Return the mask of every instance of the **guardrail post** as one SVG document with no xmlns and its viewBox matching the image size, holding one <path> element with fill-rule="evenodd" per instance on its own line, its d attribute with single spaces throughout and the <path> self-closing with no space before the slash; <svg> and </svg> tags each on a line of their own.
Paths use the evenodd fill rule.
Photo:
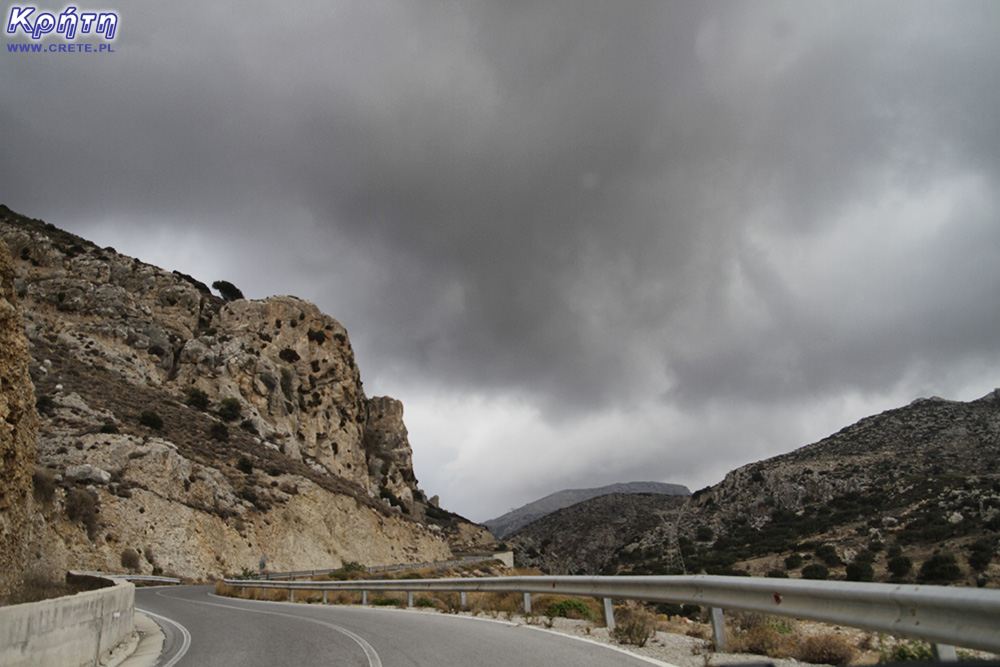
<svg viewBox="0 0 1000 667">
<path fill-rule="evenodd" d="M 944 662 L 955 662 L 958 660 L 955 648 L 954 646 L 945 644 L 932 644 L 932 653 L 935 661 Z"/>
<path fill-rule="evenodd" d="M 603 598 L 604 615 L 607 629 L 612 631 L 615 627 L 615 623 L 612 602 L 611 598 Z"/>
<path fill-rule="evenodd" d="M 711 621 L 713 632 L 713 636 L 716 651 L 724 651 L 728 644 L 728 640 L 726 632 L 723 609 L 714 607 L 710 609 Z"/>
<path fill-rule="evenodd" d="M 295 601 L 294 590 L 293 588 L 289 588 L 289 599 L 290 603 Z"/>
<path fill-rule="evenodd" d="M 414 606 L 413 603 L 413 592 L 411 591 L 407 591 L 407 606 L 411 608 Z"/>
<path fill-rule="evenodd" d="M 467 595 L 465 591 L 461 591 L 460 594 L 460 603 L 463 607 L 467 605 Z"/>
<path fill-rule="evenodd" d="M 367 598 L 367 591 L 362 591 L 362 605 L 366 607 L 368 603 Z"/>
<path fill-rule="evenodd" d="M 323 592 L 323 604 L 327 604 L 327 590 L 324 589 Z"/>
<path fill-rule="evenodd" d="M 524 593 L 524 614 L 531 614 L 531 593 Z"/>
</svg>

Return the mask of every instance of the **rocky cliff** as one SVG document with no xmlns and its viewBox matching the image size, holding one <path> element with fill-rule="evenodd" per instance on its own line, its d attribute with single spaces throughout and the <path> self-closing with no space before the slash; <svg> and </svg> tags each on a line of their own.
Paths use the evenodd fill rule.
<svg viewBox="0 0 1000 667">
<path fill-rule="evenodd" d="M 32 540 L 33 510 L 32 497 L 35 445 L 38 423 L 33 389 L 28 372 L 30 357 L 14 286 L 15 277 L 13 263 L 5 243 L 0 238 L 0 605 L 4 602 L 20 582 L 29 561 L 29 551 Z"/>
<path fill-rule="evenodd" d="M 343 325 L 310 303 L 291 296 L 225 302 L 195 278 L 149 265 L 0 207 L 0 235 L 10 247 L 15 273 L 11 286 L 21 299 L 41 422 L 37 448 L 40 471 L 51 478 L 52 493 L 44 492 L 49 555 L 58 564 L 120 570 L 122 553 L 130 549 L 146 556 L 139 566 L 197 577 L 253 566 L 263 551 L 275 569 L 334 567 L 345 560 L 376 564 L 447 559 L 450 555 L 449 534 L 476 543 L 490 541 L 486 532 L 435 508 L 428 518 L 425 493 L 418 488 L 400 401 L 365 395 L 349 337 Z"/>
</svg>

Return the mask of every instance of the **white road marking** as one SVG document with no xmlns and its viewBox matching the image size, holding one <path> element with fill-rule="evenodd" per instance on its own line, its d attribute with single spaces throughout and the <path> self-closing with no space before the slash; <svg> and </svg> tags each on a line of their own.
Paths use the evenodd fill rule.
<svg viewBox="0 0 1000 667">
<path fill-rule="evenodd" d="M 191 644 L 191 636 L 188 630 L 181 624 L 171 619 L 147 610 L 141 609 L 137 607 L 137 610 L 149 616 L 174 626 L 179 630 L 182 636 L 182 645 L 179 651 L 166 663 L 161 667 L 173 667 L 187 652 Z"/>
<path fill-rule="evenodd" d="M 286 617 L 296 620 L 312 622 L 323 626 L 345 635 L 359 645 L 368 659 L 369 667 L 383 667 L 380 658 L 372 645 L 359 635 L 343 627 L 313 618 L 286 613 L 246 608 L 237 606 L 165 596 L 158 592 L 157 595 L 163 597 L 170 597 L 170 599 L 204 605 L 220 607 L 225 609 Z M 172 667 L 173 662 L 163 666 Z"/>
</svg>

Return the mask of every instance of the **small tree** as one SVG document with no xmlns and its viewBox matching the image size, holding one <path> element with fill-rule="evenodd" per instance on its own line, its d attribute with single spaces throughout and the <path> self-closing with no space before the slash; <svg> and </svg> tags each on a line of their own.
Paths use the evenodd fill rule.
<svg viewBox="0 0 1000 667">
<path fill-rule="evenodd" d="M 227 422 L 233 422 L 241 416 L 241 406 L 239 400 L 235 398 L 226 398 L 221 401 L 221 405 L 218 411 L 218 414 L 220 418 Z"/>
<path fill-rule="evenodd" d="M 187 404 L 192 407 L 198 410 L 203 411 L 207 410 L 209 403 L 209 398 L 206 392 L 195 387 L 190 387 L 186 389 L 187 399 Z"/>
<path fill-rule="evenodd" d="M 217 290 L 225 301 L 229 302 L 245 298 L 242 292 L 230 282 L 222 280 L 213 282 L 212 287 Z"/>
</svg>

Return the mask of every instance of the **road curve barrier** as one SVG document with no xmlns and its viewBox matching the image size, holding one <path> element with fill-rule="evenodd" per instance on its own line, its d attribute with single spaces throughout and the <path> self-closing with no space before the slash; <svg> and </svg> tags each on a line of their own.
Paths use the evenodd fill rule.
<svg viewBox="0 0 1000 667">
<path fill-rule="evenodd" d="M 801 580 L 700 575 L 673 576 L 559 576 L 391 580 L 321 581 L 270 581 L 225 579 L 231 587 L 288 589 L 293 600 L 295 590 L 405 591 L 411 602 L 413 592 L 512 592 L 525 594 L 525 612 L 530 613 L 530 595 L 546 593 L 603 598 L 608 627 L 613 627 L 611 599 L 624 599 L 701 605 L 710 608 L 717 647 L 727 646 L 722 611 L 726 609 L 754 611 L 847 626 L 931 642 L 940 660 L 955 659 L 954 646 L 1000 653 L 1000 590 L 905 584 Z"/>
<path fill-rule="evenodd" d="M 58 598 L 0 608 L 0 665 L 7 667 L 73 667 L 96 664 L 109 655 L 112 649 L 130 636 L 133 631 L 134 597 L 135 586 L 126 581 L 101 578 L 108 583 L 107 587 Z M 93 578 L 88 575 L 71 572 L 67 577 L 68 581 Z"/>
</svg>

